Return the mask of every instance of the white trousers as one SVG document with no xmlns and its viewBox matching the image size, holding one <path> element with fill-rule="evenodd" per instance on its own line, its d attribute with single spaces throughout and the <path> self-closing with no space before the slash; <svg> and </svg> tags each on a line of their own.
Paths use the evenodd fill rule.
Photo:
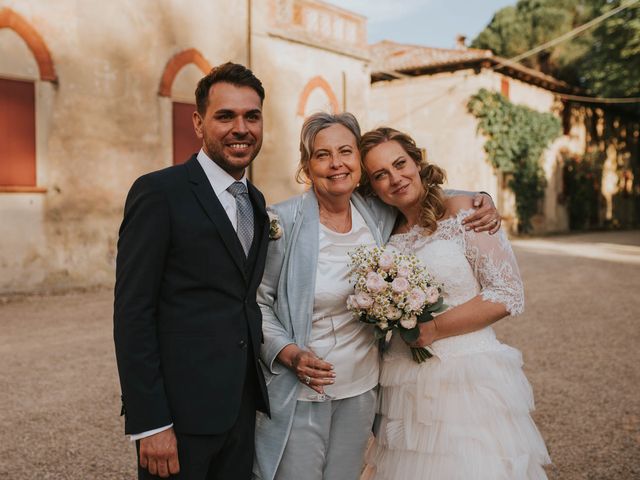
<svg viewBox="0 0 640 480">
<path fill-rule="evenodd" d="M 371 433 L 376 407 L 376 388 L 359 395 L 349 398 L 324 402 L 316 402 L 298 401 L 290 434 L 282 458 L 274 480 L 358 480 L 362 471 L 366 446 Z"/>
</svg>

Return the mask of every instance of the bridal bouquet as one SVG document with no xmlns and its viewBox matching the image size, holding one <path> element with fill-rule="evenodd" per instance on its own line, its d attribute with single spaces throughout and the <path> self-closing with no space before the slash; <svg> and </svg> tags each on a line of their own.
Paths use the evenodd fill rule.
<svg viewBox="0 0 640 480">
<path fill-rule="evenodd" d="M 444 311 L 446 307 L 443 302 L 442 287 L 434 283 L 424 267 L 416 256 L 390 252 L 382 248 L 361 246 L 350 253 L 350 277 L 354 287 L 354 294 L 348 297 L 347 306 L 361 321 L 375 325 L 375 335 L 377 339 L 384 338 L 394 327 L 407 343 L 414 343 L 418 338 L 420 333 L 418 324 L 433 320 L 433 314 Z M 433 355 L 425 348 L 411 347 L 412 358 L 419 364 Z"/>
</svg>

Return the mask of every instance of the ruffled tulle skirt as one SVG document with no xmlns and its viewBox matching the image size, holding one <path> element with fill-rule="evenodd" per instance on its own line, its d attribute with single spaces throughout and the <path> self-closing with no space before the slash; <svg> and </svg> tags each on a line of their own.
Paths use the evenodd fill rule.
<svg viewBox="0 0 640 480">
<path fill-rule="evenodd" d="M 384 358 L 381 373 L 380 416 L 375 443 L 368 452 L 366 477 L 381 480 L 526 480 L 547 478 L 542 465 L 551 463 L 544 442 L 530 415 L 534 405 L 531 387 L 522 370 L 521 352 L 497 341 L 491 327 L 478 332 L 442 340 L 431 346 L 436 356 L 419 365 L 413 361 L 408 348 L 399 338 L 394 338 Z"/>
</svg>

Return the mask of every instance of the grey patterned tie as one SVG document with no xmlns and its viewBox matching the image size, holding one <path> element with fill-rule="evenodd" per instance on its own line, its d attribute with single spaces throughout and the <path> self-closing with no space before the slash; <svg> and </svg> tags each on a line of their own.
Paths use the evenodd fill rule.
<svg viewBox="0 0 640 480">
<path fill-rule="evenodd" d="M 249 197 L 246 185 L 241 182 L 237 181 L 228 187 L 227 191 L 233 195 L 236 201 L 237 215 L 237 234 L 247 258 L 253 241 L 254 225 L 253 209 Z"/>
</svg>

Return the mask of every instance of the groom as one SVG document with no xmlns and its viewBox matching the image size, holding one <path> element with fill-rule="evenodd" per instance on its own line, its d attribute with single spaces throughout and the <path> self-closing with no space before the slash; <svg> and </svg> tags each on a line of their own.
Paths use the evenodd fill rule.
<svg viewBox="0 0 640 480">
<path fill-rule="evenodd" d="M 263 195 L 246 179 L 246 169 L 261 149 L 263 130 L 262 107 L 265 89 L 251 71 L 240 65 L 229 63 L 216 67 L 199 82 L 196 92 L 197 111 L 193 117 L 196 133 L 203 142 L 201 151 L 183 164 L 138 177 L 128 195 L 118 241 L 114 312 L 114 336 L 122 396 L 125 431 L 137 442 L 139 479 L 166 477 L 192 479 L 251 479 L 256 410 L 270 412 L 265 383 L 257 358 L 261 343 L 261 314 L 255 299 L 264 268 L 268 239 L 268 219 Z"/>
</svg>

